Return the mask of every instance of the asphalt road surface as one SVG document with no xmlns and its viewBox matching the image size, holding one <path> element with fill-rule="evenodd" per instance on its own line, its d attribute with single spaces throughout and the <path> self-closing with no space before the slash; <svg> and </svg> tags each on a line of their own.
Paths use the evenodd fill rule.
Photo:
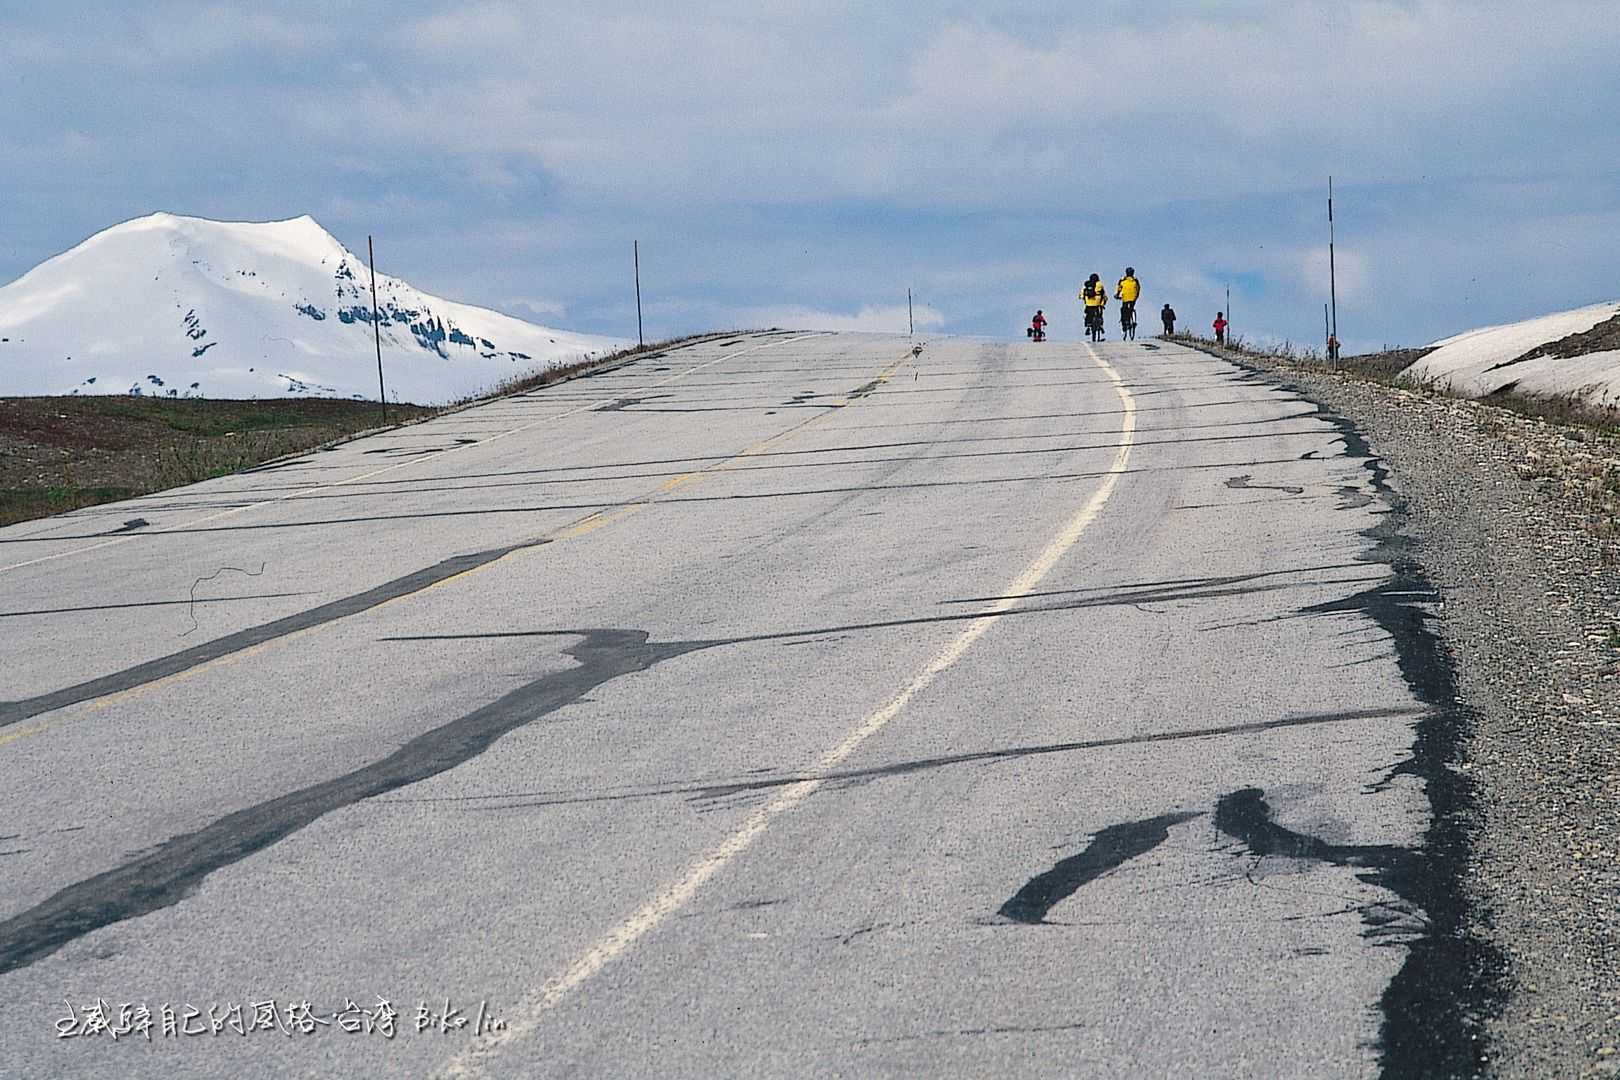
<svg viewBox="0 0 1620 1080">
<path fill-rule="evenodd" d="M 1399 506 L 1355 432 L 1298 395 L 1215 358 L 1162 342 L 1013 344 L 878 336 L 777 333 L 720 338 L 226 479 L 0 530 L 0 1077 L 557 1076 L 1395 1076 L 1467 1072 L 1456 903 L 1462 815 L 1446 768 L 1456 737 L 1449 667 L 1423 625 L 1429 589 L 1401 543 Z"/>
</svg>

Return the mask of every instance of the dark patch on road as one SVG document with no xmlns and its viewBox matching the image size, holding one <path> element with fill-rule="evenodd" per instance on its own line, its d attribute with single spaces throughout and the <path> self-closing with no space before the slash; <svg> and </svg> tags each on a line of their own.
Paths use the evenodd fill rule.
<svg viewBox="0 0 1620 1080">
<path fill-rule="evenodd" d="M 647 402 L 671 398 L 672 394 L 655 394 L 642 397 L 621 397 L 605 403 L 590 411 L 601 412 L 625 411 Z"/>
<path fill-rule="evenodd" d="M 683 505 L 900 491 L 922 491 L 1020 483 L 1059 482 L 1102 477 L 1286 464 L 1296 460 L 1291 458 L 1141 467 L 1116 471 L 1110 470 L 1046 473 L 977 479 L 854 485 L 781 491 L 747 492 L 707 496 L 659 497 L 655 504 L 663 509 Z M 545 504 L 447 510 L 231 525 L 168 528 L 152 537 L 176 537 L 196 534 L 310 528 L 387 522 L 569 511 L 596 511 L 649 504 L 647 498 L 598 502 Z M 0 545 L 98 538 L 94 533 L 0 539 Z M 917 458 L 893 459 L 905 463 L 923 459 Z M 739 472 L 760 471 L 752 467 L 733 470 Z"/>
<path fill-rule="evenodd" d="M 1389 566 L 1395 576 L 1390 582 L 1351 597 L 1307 609 L 1306 614 L 1356 612 L 1375 622 L 1393 640 L 1398 668 L 1417 699 L 1429 707 L 1415 727 L 1412 756 L 1390 773 L 1420 779 L 1431 807 L 1430 819 L 1405 885 L 1415 894 L 1428 922 L 1426 933 L 1407 945 L 1407 958 L 1381 998 L 1381 1074 L 1386 1078 L 1463 1078 L 1488 1071 L 1485 1021 L 1500 1011 L 1506 996 L 1506 961 L 1494 945 L 1472 933 L 1467 873 L 1478 814 L 1473 777 L 1461 770 L 1462 748 L 1473 728 L 1473 715 L 1460 698 L 1452 658 L 1429 627 L 1431 613 L 1425 605 L 1437 595 L 1414 554 L 1414 542 L 1405 532 L 1410 516 L 1404 499 L 1388 485 L 1389 471 L 1351 421 L 1320 404 L 1317 415 L 1337 429 L 1347 457 L 1361 459 L 1371 487 L 1390 509 L 1362 534 L 1373 546 L 1361 559 Z M 1302 389 L 1233 359 L 1256 377 L 1305 399 Z"/>
<path fill-rule="evenodd" d="M 535 540 L 460 556 L 456 556 L 353 595 L 308 610 L 218 638 L 173 654 L 52 692 L 16 701 L 0 701 L 0 728 L 40 714 L 149 683 L 294 632 L 356 614 L 490 563 L 518 550 L 550 542 L 545 540 Z"/>
<path fill-rule="evenodd" d="M 172 906 L 190 895 L 207 876 L 290 836 L 329 813 L 441 774 L 483 753 L 501 737 L 584 698 L 591 691 L 623 675 L 646 670 L 662 661 L 706 646 L 701 642 L 650 643 L 646 632 L 621 628 L 568 631 L 582 639 L 563 651 L 577 660 L 580 666 L 538 678 L 483 707 L 414 738 L 383 759 L 346 774 L 226 815 L 194 832 L 173 837 L 141 857 L 67 887 L 36 906 L 0 924 L 0 974 L 20 969 L 101 928 Z"/>
<path fill-rule="evenodd" d="M 891 393 L 898 396 L 915 395 L 962 394 L 964 400 L 978 400 L 985 394 L 1005 391 L 1010 387 L 1003 383 L 971 384 L 891 389 Z M 1213 391 L 1221 386 L 1233 384 L 1233 380 L 1221 380 L 1217 385 L 1201 386 L 1177 384 L 1168 386 L 1156 381 L 1119 383 L 1124 387 L 1135 390 L 1137 397 L 1171 393 Z M 1110 378 L 1011 384 L 1018 390 L 1060 388 L 1079 386 L 1095 386 L 1112 387 L 1116 385 Z M 1198 403 L 1190 403 L 1175 408 L 1196 407 Z"/>
<path fill-rule="evenodd" d="M 1337 492 L 1342 500 L 1335 509 L 1344 510 L 1359 509 L 1371 504 L 1376 501 L 1376 497 L 1352 485 L 1338 487 Z"/>
<path fill-rule="evenodd" d="M 1082 887 L 1155 848 L 1167 840 L 1170 827 L 1201 816 L 1198 812 L 1176 812 L 1144 820 L 1113 825 L 1100 830 L 1082 852 L 1060 861 L 1050 869 L 1034 877 L 999 908 L 998 914 L 1014 921 L 1027 924 L 1043 924 L 1052 907 L 1071 896 Z"/>
<path fill-rule="evenodd" d="M 1202 392 L 1216 389 L 1218 387 L 1179 385 L 1160 386 L 1152 389 L 1145 389 L 1156 385 L 1152 383 L 1133 384 L 1125 382 L 1126 387 L 1133 390 L 1133 397 L 1138 398 L 1168 394 L 1181 394 Z M 1197 403 L 1189 403 L 1178 408 L 1194 407 Z M 1245 403 L 1252 405 L 1256 403 L 1252 401 Z"/>
<path fill-rule="evenodd" d="M 832 940 L 837 940 L 842 945 L 846 946 L 858 939 L 870 934 L 885 930 L 897 930 L 902 929 L 909 925 L 908 923 L 896 923 L 880 922 L 861 927 L 846 934 L 840 935 L 833 935 Z"/>
<path fill-rule="evenodd" d="M 121 526 L 106 533 L 103 535 L 115 535 L 132 532 L 140 529 L 149 527 L 150 523 L 146 519 L 137 517 L 132 519 L 126 520 Z"/>
<path fill-rule="evenodd" d="M 609 462 L 454 474 L 435 477 L 443 482 L 546 475 L 556 473 L 589 473 L 667 465 L 679 465 L 728 460 L 734 455 L 720 454 Z M 837 448 L 838 453 L 871 450 L 964 443 L 1069 438 L 1084 434 L 1113 434 L 1112 429 L 1107 432 L 1070 431 L 1047 433 L 1024 433 L 1008 436 L 986 435 L 944 439 L 904 440 L 850 445 Z M 997 417 L 963 417 L 950 420 L 878 425 L 882 429 L 949 425 L 964 429 L 1005 422 L 1058 419 L 1120 414 L 1118 409 L 1089 413 L 1024 415 Z M 1143 432 L 1179 432 L 1197 429 L 1263 426 L 1316 417 L 1314 409 L 1270 418 L 1139 428 Z M 417 487 L 419 480 L 366 480 L 347 486 L 351 489 L 386 488 L 410 485 L 412 491 L 435 491 L 448 489 Z M 233 504 L 212 504 L 183 501 L 188 493 L 182 490 L 162 493 L 169 502 L 157 504 L 157 509 Z M 824 448 L 768 451 L 751 457 L 763 458 L 804 456 L 834 452 Z M 258 496 L 271 491 L 310 491 L 307 484 L 260 485 L 243 492 Z M 1149 445 L 1191 442 L 1184 438 L 1160 440 L 1138 440 L 1132 445 Z M 1072 445 L 1069 449 L 1116 449 L 1118 443 Z M 685 412 L 718 411 L 755 412 L 757 407 L 731 410 L 637 410 L 644 412 L 680 411 Z M 652 477 L 670 476 L 669 471 L 628 475 Z M 842 430 L 868 430 L 874 425 L 847 425 Z M 76 517 L 95 517 L 95 508 L 77 512 Z M 626 474 L 597 476 L 601 479 L 623 479 Z M 1301 458 L 1311 458 L 1319 452 L 1313 449 Z M 278 468 L 307 461 L 281 463 Z M 1290 435 L 1304 435 L 1312 432 L 1286 432 Z M 339 465 L 310 467 L 336 469 Z M 1159 411 L 1140 408 L 1138 412 Z M 1254 464 L 1288 463 L 1283 461 Z M 150 505 L 155 496 L 147 498 Z"/>
<path fill-rule="evenodd" d="M 486 490 L 580 484 L 633 479 L 660 479 L 687 474 L 691 469 L 613 472 L 603 470 L 738 460 L 736 455 L 706 455 L 657 461 L 567 466 L 438 477 L 435 484 L 393 480 L 344 486 L 342 490 L 304 495 L 300 502 L 359 500 L 380 497 L 396 499 L 402 491 L 417 494 L 466 491 L 467 487 L 455 483 L 464 480 L 527 476 L 537 479 L 482 485 Z M 1080 443 L 1041 447 L 909 455 L 854 457 L 810 461 L 792 460 L 878 449 L 1064 439 L 1064 432 L 1029 435 L 961 437 L 797 450 L 766 451 L 748 455 L 748 460 L 791 459 L 782 463 L 755 464 L 738 467 L 733 472 L 761 472 L 812 469 L 831 469 L 884 464 L 999 457 L 1018 458 L 1120 448 L 1121 443 Z M 1230 442 L 1314 435 L 1318 432 L 1288 432 L 1134 440 L 1132 446 L 1180 445 L 1209 442 Z M 191 503 L 186 508 L 233 505 Z M 255 489 L 256 497 L 272 489 Z M 642 413 L 660 410 L 638 409 Z"/>
<path fill-rule="evenodd" d="M 1247 788 L 1222 796 L 1216 803 L 1214 823 L 1218 830 L 1239 841 L 1253 854 L 1262 858 L 1270 856 L 1319 862 L 1365 871 L 1356 875 L 1362 881 L 1386 889 L 1410 905 L 1409 913 L 1419 919 L 1433 898 L 1427 895 L 1428 879 L 1420 852 L 1394 845 L 1336 845 L 1277 824 L 1261 789 Z M 1369 925 L 1368 936 L 1376 937 L 1393 932 L 1404 933 L 1412 928 L 1374 906 L 1360 910 Z"/>
<path fill-rule="evenodd" d="M 1211 510 L 1230 511 L 1237 507 L 1292 502 L 1294 496 L 1281 496 L 1277 497 L 1265 497 L 1249 500 L 1220 502 L 1200 504 L 1181 504 L 1168 507 L 1172 511 L 1192 511 Z"/>
<path fill-rule="evenodd" d="M 872 1045 L 911 1042 L 944 1037 L 976 1037 L 996 1035 L 1025 1035 L 1089 1030 L 1095 1027 L 1095 1023 L 1071 1023 L 1067 1024 L 1032 1026 L 990 1026 L 978 1028 L 933 1030 L 919 1034 L 855 1040 L 853 1045 L 857 1047 Z"/>
<path fill-rule="evenodd" d="M 728 413 L 751 414 L 757 412 L 761 406 L 757 405 L 750 406 L 726 407 L 663 407 L 641 406 L 637 407 L 633 410 L 639 414 L 686 414 L 709 413 Z"/>
<path fill-rule="evenodd" d="M 1305 492 L 1303 487 L 1286 485 L 1265 485 L 1252 483 L 1252 474 L 1244 474 L 1229 478 L 1223 483 L 1227 488 L 1235 490 L 1274 490 L 1293 495 L 1301 495 Z"/>
<path fill-rule="evenodd" d="M 845 393 L 846 403 L 868 397 L 883 385 L 886 380 L 884 376 L 879 376 Z M 804 390 L 795 394 L 782 404 L 786 407 L 816 407 L 833 408 L 841 406 L 829 405 L 815 406 L 811 399 L 830 396 L 809 390 Z"/>
<path fill-rule="evenodd" d="M 728 906 L 723 910 L 736 911 L 756 910 L 767 907 L 779 905 L 787 901 L 783 898 L 739 902 Z"/>
<path fill-rule="evenodd" d="M 1153 602 L 1214 598 L 1257 593 L 1298 586 L 1286 584 L 1235 589 L 1269 578 L 1319 574 L 1331 571 L 1354 569 L 1364 565 L 1360 563 L 1336 563 L 1258 572 L 1249 574 L 1143 582 L 1122 583 L 1101 587 L 1036 591 L 1021 594 L 1017 597 L 993 596 L 944 600 L 945 604 L 990 603 L 1006 600 L 1092 593 L 1104 597 L 1114 597 L 1118 603 Z M 1321 578 L 1310 578 L 1305 584 L 1340 583 Z M 1348 579 L 1350 583 L 1369 579 Z"/>
<path fill-rule="evenodd" d="M 816 780 L 843 786 L 914 774 L 957 765 L 992 764 L 1040 756 L 1198 739 L 1256 735 L 1272 731 L 1359 721 L 1412 718 L 1419 712 L 1407 709 L 1379 709 L 1292 716 L 1273 720 L 1205 728 L 1123 736 L 1115 738 L 1007 748 L 939 756 L 865 768 L 832 771 L 816 774 L 792 773 L 764 779 L 721 784 L 675 783 L 636 792 L 605 794 L 558 795 L 542 792 L 508 792 L 488 795 L 392 800 L 402 802 L 492 803 L 496 800 L 521 800 L 472 808 L 499 811 L 517 809 L 686 796 L 699 803 Z"/>
<path fill-rule="evenodd" d="M 469 445 L 478 443 L 480 440 L 472 438 L 458 438 L 453 441 L 459 445 Z"/>
<path fill-rule="evenodd" d="M 1354 584 L 1369 580 L 1365 578 L 1339 579 L 1316 578 L 1302 583 L 1282 583 L 1225 589 L 1193 587 L 1182 589 L 1128 590 L 1058 602 L 988 611 L 958 612 L 847 624 L 799 630 L 772 632 L 711 641 L 712 646 L 774 642 L 795 645 L 844 636 L 859 632 L 1031 615 L 1046 615 L 1089 608 L 1214 599 L 1330 584 Z M 378 640 L 388 642 L 416 642 L 495 639 L 556 636 L 561 630 L 511 630 L 500 631 L 386 636 Z M 1079 589 L 1028 594 L 1032 596 L 1065 595 Z M 1258 578 L 1270 575 L 1259 574 L 1246 577 Z M 1226 579 L 1208 579 L 1218 584 Z"/>
</svg>

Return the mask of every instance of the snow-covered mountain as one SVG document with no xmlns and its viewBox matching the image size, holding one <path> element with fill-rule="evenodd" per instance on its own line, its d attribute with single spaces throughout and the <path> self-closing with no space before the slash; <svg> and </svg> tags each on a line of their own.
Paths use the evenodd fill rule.
<svg viewBox="0 0 1620 1080">
<path fill-rule="evenodd" d="M 1597 405 L 1612 407 L 1620 403 L 1620 300 L 1547 315 L 1516 323 L 1476 329 L 1435 343 L 1432 350 L 1400 374 L 1403 379 L 1442 387 L 1464 396 L 1480 398 L 1505 389 L 1531 395 L 1556 397 L 1573 396 Z"/>
<path fill-rule="evenodd" d="M 111 227 L 0 289 L 0 395 L 97 393 L 246 398 L 302 395 L 376 398 L 377 380 L 370 282 L 365 260 L 348 251 L 309 216 L 269 223 L 227 223 L 160 213 Z M 613 350 L 624 342 L 554 330 L 489 310 L 429 296 L 401 280 L 378 274 L 376 284 L 388 398 L 433 405 L 488 390 L 509 378 Z"/>
</svg>

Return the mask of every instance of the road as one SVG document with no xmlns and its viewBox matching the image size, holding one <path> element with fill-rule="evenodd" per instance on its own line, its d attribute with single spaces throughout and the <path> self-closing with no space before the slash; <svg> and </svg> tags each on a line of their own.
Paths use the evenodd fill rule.
<svg viewBox="0 0 1620 1080">
<path fill-rule="evenodd" d="M 1219 359 L 1164 342 L 1018 344 L 781 332 L 718 338 L 219 481 L 0 530 L 0 1076 L 1079 1076 L 1440 1075 L 1465 1069 L 1454 975 L 1461 815 L 1447 767 L 1457 734 L 1447 663 L 1424 627 L 1428 588 L 1399 535 L 1399 503 L 1356 433 L 1297 394 Z"/>
</svg>

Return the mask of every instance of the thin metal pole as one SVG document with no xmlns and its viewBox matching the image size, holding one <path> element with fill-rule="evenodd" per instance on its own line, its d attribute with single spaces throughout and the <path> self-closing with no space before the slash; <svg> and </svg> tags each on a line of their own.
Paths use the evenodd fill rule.
<svg viewBox="0 0 1620 1080">
<path fill-rule="evenodd" d="M 1332 178 L 1330 174 L 1328 186 L 1328 219 L 1330 234 L 1330 309 L 1331 313 L 1329 331 L 1330 338 L 1337 340 L 1336 304 L 1336 274 L 1334 232 L 1333 193 Z"/>
<path fill-rule="evenodd" d="M 643 327 L 641 293 L 639 281 L 639 241 L 633 241 L 633 250 L 638 327 L 638 347 L 645 347 Z"/>
<path fill-rule="evenodd" d="M 382 409 L 383 423 L 387 423 L 387 404 L 384 383 L 382 358 L 380 346 L 380 318 L 378 309 L 374 252 L 372 236 L 368 233 L 368 260 L 370 267 L 370 274 L 373 314 L 374 339 L 376 350 L 379 381 L 379 399 Z"/>
<path fill-rule="evenodd" d="M 1332 352 L 1331 344 L 1333 339 L 1329 318 L 1329 305 L 1324 302 L 1324 343 L 1327 354 L 1327 358 L 1331 362 L 1335 359 Z"/>
<path fill-rule="evenodd" d="M 914 324 L 913 313 L 912 290 L 908 287 L 908 336 L 914 336 Z"/>
<path fill-rule="evenodd" d="M 1226 321 L 1225 334 L 1225 343 L 1229 348 L 1233 340 L 1232 325 L 1232 312 L 1230 300 L 1230 287 L 1228 284 L 1225 289 L 1225 317 Z"/>
</svg>

